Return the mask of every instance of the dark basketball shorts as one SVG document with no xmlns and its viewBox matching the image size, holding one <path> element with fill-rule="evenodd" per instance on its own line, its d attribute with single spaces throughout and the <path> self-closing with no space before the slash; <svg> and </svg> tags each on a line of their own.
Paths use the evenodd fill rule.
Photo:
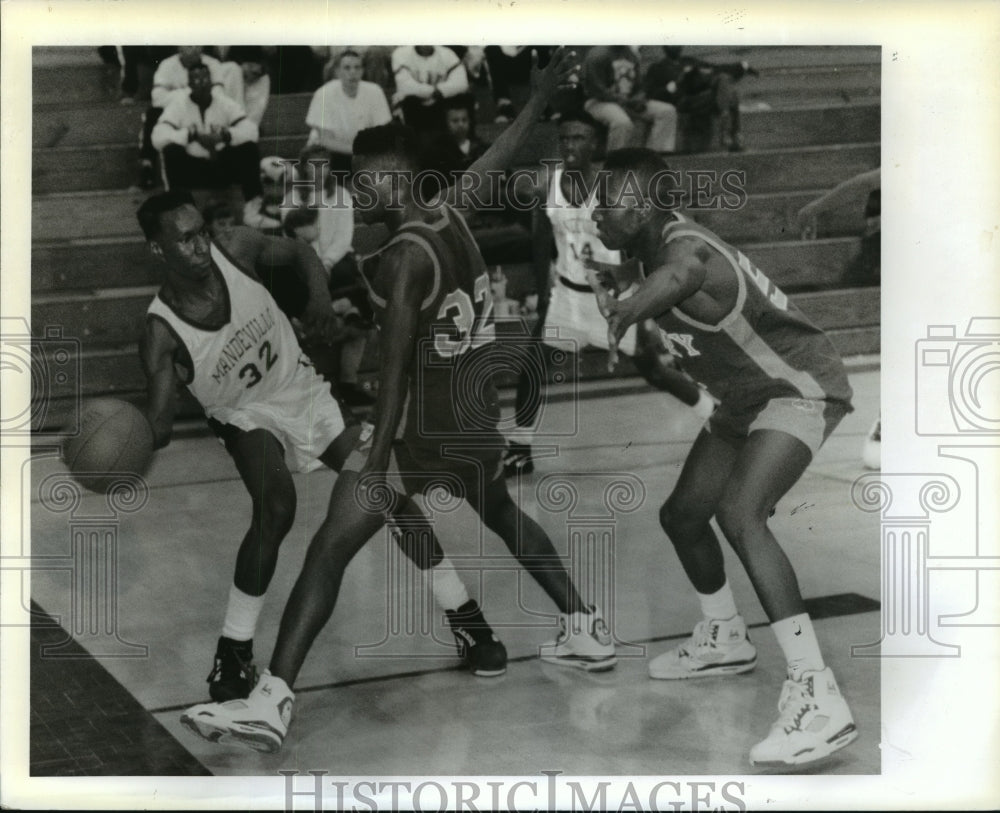
<svg viewBox="0 0 1000 813">
<path fill-rule="evenodd" d="M 503 475 L 502 457 L 504 446 L 502 438 L 498 433 L 495 438 L 477 438 L 473 442 L 467 437 L 453 440 L 443 440 L 429 446 L 413 446 L 400 439 L 394 442 L 387 477 L 389 485 L 408 495 L 423 494 L 433 488 L 442 488 L 459 499 L 474 500 L 484 492 L 486 486 Z M 372 435 L 366 431 L 343 466 L 344 471 L 361 471 L 371 450 Z"/>
<path fill-rule="evenodd" d="M 853 410 L 850 404 L 839 400 L 821 400 L 797 398 L 777 398 L 751 405 L 722 403 L 708 420 L 705 428 L 714 435 L 735 445 L 741 444 L 753 431 L 764 429 L 780 431 L 795 437 L 804 443 L 814 455 L 847 413 Z"/>
</svg>

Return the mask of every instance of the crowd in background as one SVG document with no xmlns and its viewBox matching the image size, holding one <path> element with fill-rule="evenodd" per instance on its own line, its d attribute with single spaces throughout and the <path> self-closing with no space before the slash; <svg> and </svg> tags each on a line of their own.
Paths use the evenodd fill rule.
<svg viewBox="0 0 1000 813">
<path fill-rule="evenodd" d="M 493 102 L 488 114 L 501 127 L 513 120 L 529 94 L 532 64 L 545 65 L 553 49 L 548 46 L 107 46 L 98 49 L 103 61 L 121 69 L 121 103 L 144 105 L 137 184 L 145 190 L 160 187 L 221 191 L 239 188 L 240 199 L 218 194 L 205 198 L 204 213 L 211 230 L 225 229 L 237 223 L 306 242 L 313 247 L 329 273 L 330 289 L 346 330 L 332 362 L 342 395 L 350 402 L 364 405 L 370 398 L 357 388 L 357 372 L 371 328 L 371 316 L 354 257 L 355 221 L 350 199 L 341 182 L 350 171 L 352 142 L 360 130 L 398 120 L 419 133 L 427 167 L 447 176 L 463 171 L 489 148 L 475 131 L 482 101 Z M 543 117 L 554 121 L 569 109 L 584 109 L 603 126 L 606 150 L 640 144 L 665 154 L 716 149 L 740 150 L 738 80 L 750 69 L 747 63 L 715 66 L 683 55 L 680 47 L 667 47 L 653 59 L 630 46 L 580 47 L 582 71 Z M 260 128 L 272 94 L 313 93 L 301 130 L 309 132 L 304 149 L 296 156 L 260 155 Z M 291 170 L 300 180 L 314 171 L 312 164 L 326 167 L 324 195 L 337 205 L 314 208 L 308 196 L 285 200 L 285 174 Z M 503 310 L 505 280 L 497 273 L 495 293 Z M 531 298 L 523 305 L 506 307 L 511 314 L 533 307 Z"/>
</svg>

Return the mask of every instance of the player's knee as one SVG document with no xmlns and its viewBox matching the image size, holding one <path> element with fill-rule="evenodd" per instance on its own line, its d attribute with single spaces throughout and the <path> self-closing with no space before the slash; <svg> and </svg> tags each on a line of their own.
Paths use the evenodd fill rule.
<svg viewBox="0 0 1000 813">
<path fill-rule="evenodd" d="M 692 538 L 692 530 L 708 520 L 685 505 L 685 500 L 677 498 L 672 494 L 661 506 L 659 512 L 659 520 L 662 528 L 674 545 L 683 544 L 684 540 Z"/>
<path fill-rule="evenodd" d="M 765 529 L 769 511 L 759 508 L 747 500 L 737 499 L 724 499 L 719 505 L 716 516 L 720 528 L 728 541 L 735 547 L 739 547 Z"/>
<path fill-rule="evenodd" d="M 294 490 L 277 489 L 264 494 L 255 504 L 256 514 L 256 521 L 259 526 L 262 538 L 271 539 L 279 541 L 290 531 L 296 515 L 296 496 Z"/>
</svg>

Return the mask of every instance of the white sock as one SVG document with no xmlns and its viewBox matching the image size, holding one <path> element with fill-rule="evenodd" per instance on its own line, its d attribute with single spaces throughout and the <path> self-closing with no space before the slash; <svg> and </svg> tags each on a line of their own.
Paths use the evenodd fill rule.
<svg viewBox="0 0 1000 813">
<path fill-rule="evenodd" d="M 429 575 L 435 600 L 441 609 L 448 610 L 456 610 L 469 600 L 469 596 L 464 585 L 458 576 L 452 564 L 448 558 L 444 557 L 440 563 L 431 569 Z"/>
<path fill-rule="evenodd" d="M 706 620 L 729 620 L 738 614 L 733 594 L 727 579 L 721 588 L 714 593 L 710 594 L 697 593 L 703 615 Z"/>
<path fill-rule="evenodd" d="M 803 672 L 824 670 L 825 665 L 809 614 L 804 613 L 774 622 L 771 626 L 787 661 L 789 673 L 793 679 L 798 680 Z"/>
<path fill-rule="evenodd" d="M 526 427 L 517 425 L 507 433 L 506 437 L 509 442 L 530 446 L 533 441 L 535 432 L 534 427 Z"/>
<path fill-rule="evenodd" d="M 264 602 L 264 596 L 252 596 L 245 593 L 232 584 L 230 590 L 228 604 L 222 632 L 223 636 L 236 641 L 247 641 L 253 639 L 258 619 Z"/>
</svg>

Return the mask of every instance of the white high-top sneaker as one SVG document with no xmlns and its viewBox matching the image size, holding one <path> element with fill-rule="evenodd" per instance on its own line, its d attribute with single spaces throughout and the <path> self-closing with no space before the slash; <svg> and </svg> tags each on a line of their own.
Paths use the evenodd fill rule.
<svg viewBox="0 0 1000 813">
<path fill-rule="evenodd" d="M 831 669 L 827 667 L 823 671 L 804 672 L 798 680 L 786 679 L 778 704 L 779 718 L 772 726 L 769 735 L 751 749 L 749 757 L 751 765 L 760 766 L 798 765 L 820 759 L 844 747 L 854 741 L 858 735 L 850 710 L 840 692 Z"/>
<path fill-rule="evenodd" d="M 696 678 L 743 673 L 753 670 L 756 664 L 756 649 L 749 640 L 745 623 L 739 614 L 728 620 L 703 620 L 697 624 L 690 638 L 671 650 L 651 660 L 648 667 L 650 678 L 670 680 Z"/>
<path fill-rule="evenodd" d="M 283 680 L 265 671 L 256 686 L 245 700 L 239 699 L 221 703 L 200 704 L 192 707 L 182 714 L 181 723 L 194 733 L 211 742 L 235 742 L 251 749 L 268 753 L 275 753 L 280 749 L 291 719 L 294 695 Z"/>
<path fill-rule="evenodd" d="M 560 633 L 555 641 L 544 644 L 540 647 L 540 656 L 542 660 L 551 663 L 579 668 L 591 672 L 606 671 L 612 669 L 617 663 L 614 645 L 606 623 L 599 609 L 592 604 L 589 612 L 579 612 L 560 616 Z"/>
</svg>

